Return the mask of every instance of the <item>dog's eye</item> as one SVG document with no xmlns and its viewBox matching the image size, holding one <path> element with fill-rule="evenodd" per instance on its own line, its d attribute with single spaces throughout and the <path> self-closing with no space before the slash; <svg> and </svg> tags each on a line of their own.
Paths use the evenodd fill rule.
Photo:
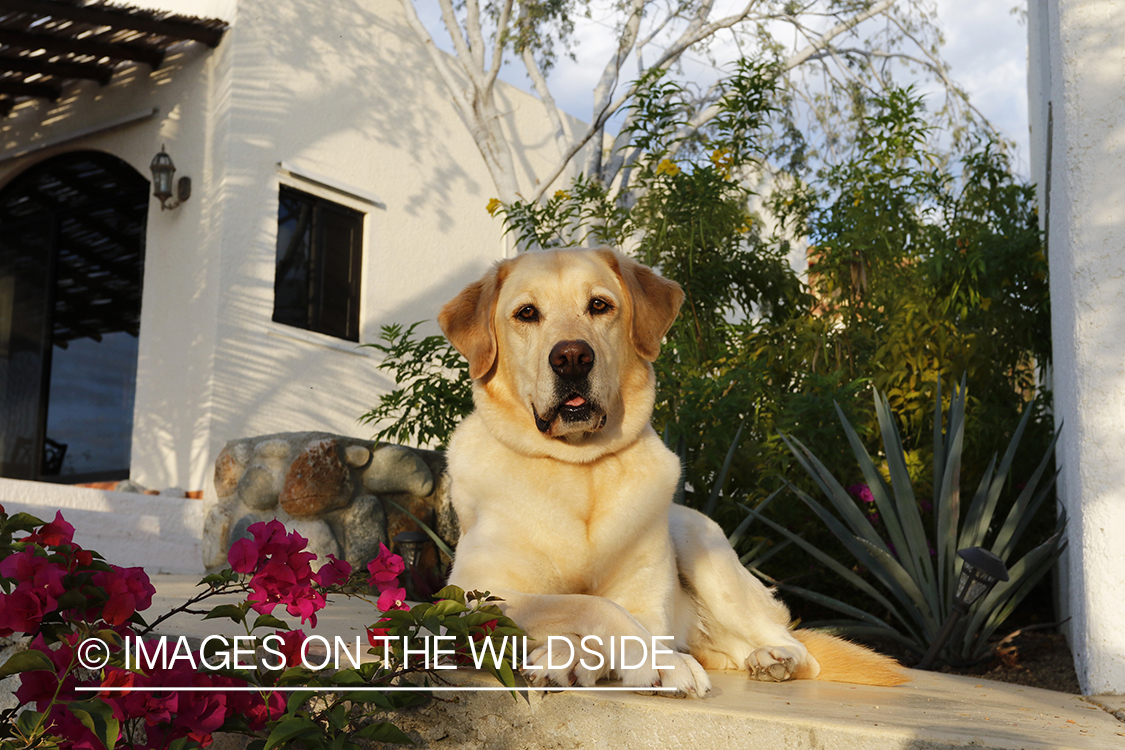
<svg viewBox="0 0 1125 750">
<path fill-rule="evenodd" d="M 533 305 L 526 305 L 517 311 L 515 317 L 524 322 L 537 322 L 539 319 L 539 312 Z"/>
<path fill-rule="evenodd" d="M 611 304 L 605 300 L 600 298 L 594 298 L 590 300 L 588 308 L 590 315 L 601 315 L 611 311 L 613 309 Z"/>
</svg>

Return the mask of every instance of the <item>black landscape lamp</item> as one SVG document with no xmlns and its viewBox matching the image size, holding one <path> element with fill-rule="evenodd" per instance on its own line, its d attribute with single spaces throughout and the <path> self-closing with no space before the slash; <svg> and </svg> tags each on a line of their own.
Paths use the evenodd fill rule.
<svg viewBox="0 0 1125 750">
<path fill-rule="evenodd" d="M 396 551 L 403 559 L 407 570 L 414 569 L 417 565 L 424 547 L 429 540 L 428 534 L 421 531 L 405 531 L 396 535 L 393 539 Z"/>
<path fill-rule="evenodd" d="M 958 551 L 958 555 L 963 559 L 963 565 L 954 595 L 953 607 L 942 628 L 926 655 L 916 667 L 920 669 L 929 669 L 959 621 L 969 610 L 971 606 L 990 592 L 997 582 L 1009 580 L 1008 570 L 1003 560 L 993 553 L 980 547 L 973 547 Z"/>
<path fill-rule="evenodd" d="M 405 531 L 396 535 L 393 539 L 396 551 L 403 559 L 407 575 L 406 586 L 408 597 L 417 601 L 418 585 L 423 573 L 418 567 L 424 548 L 430 541 L 428 535 L 421 531 Z"/>
</svg>

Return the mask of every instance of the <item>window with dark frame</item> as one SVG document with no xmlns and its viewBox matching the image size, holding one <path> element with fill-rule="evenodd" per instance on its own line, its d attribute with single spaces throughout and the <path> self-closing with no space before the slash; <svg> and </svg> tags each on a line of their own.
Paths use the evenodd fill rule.
<svg viewBox="0 0 1125 750">
<path fill-rule="evenodd" d="M 278 223 L 273 321 L 351 341 L 359 340 L 359 307 L 364 213 L 282 184 L 279 195 Z"/>
</svg>

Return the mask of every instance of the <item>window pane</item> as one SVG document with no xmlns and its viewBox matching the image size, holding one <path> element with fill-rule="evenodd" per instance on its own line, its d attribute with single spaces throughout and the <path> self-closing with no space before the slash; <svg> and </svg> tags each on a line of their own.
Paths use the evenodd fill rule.
<svg viewBox="0 0 1125 750">
<path fill-rule="evenodd" d="M 358 293 L 359 255 L 362 215 L 357 212 L 340 210 L 334 206 L 325 206 L 320 215 L 323 223 L 324 250 L 321 261 L 322 266 L 319 331 L 350 340 L 358 340 Z"/>
<path fill-rule="evenodd" d="M 312 249 L 312 229 L 313 207 L 311 200 L 305 200 L 300 193 L 283 187 L 280 194 L 276 259 L 274 321 L 303 328 L 310 328 L 310 260 Z"/>
<path fill-rule="evenodd" d="M 359 279 L 361 266 L 363 213 L 282 185 L 280 190 L 275 285 L 274 321 L 358 342 L 359 316 Z"/>
<path fill-rule="evenodd" d="M 51 373 L 51 396 L 48 411 L 46 439 L 48 443 L 44 474 L 66 476 L 126 470 L 130 462 L 137 355 L 137 338 L 123 331 L 103 334 L 100 341 L 90 338 L 72 339 L 65 348 L 55 347 L 52 354 Z"/>
</svg>

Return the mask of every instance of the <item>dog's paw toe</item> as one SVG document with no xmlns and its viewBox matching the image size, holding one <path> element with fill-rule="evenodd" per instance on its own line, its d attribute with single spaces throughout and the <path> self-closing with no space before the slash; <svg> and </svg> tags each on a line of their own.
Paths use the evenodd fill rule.
<svg viewBox="0 0 1125 750">
<path fill-rule="evenodd" d="M 747 667 L 752 678 L 760 681 L 775 682 L 782 682 L 792 678 L 798 667 L 798 656 L 785 647 L 763 647 L 754 651 L 747 660 Z"/>
<path fill-rule="evenodd" d="M 625 682 L 630 685 L 630 677 L 638 677 L 647 682 L 647 687 L 662 688 L 658 690 L 644 690 L 642 685 L 637 691 L 646 694 L 655 694 L 667 697 L 682 698 L 703 698 L 711 691 L 710 680 L 706 672 L 696 659 L 686 654 L 674 653 L 672 657 L 672 663 L 669 667 L 656 669 L 651 674 L 627 676 Z"/>
</svg>

